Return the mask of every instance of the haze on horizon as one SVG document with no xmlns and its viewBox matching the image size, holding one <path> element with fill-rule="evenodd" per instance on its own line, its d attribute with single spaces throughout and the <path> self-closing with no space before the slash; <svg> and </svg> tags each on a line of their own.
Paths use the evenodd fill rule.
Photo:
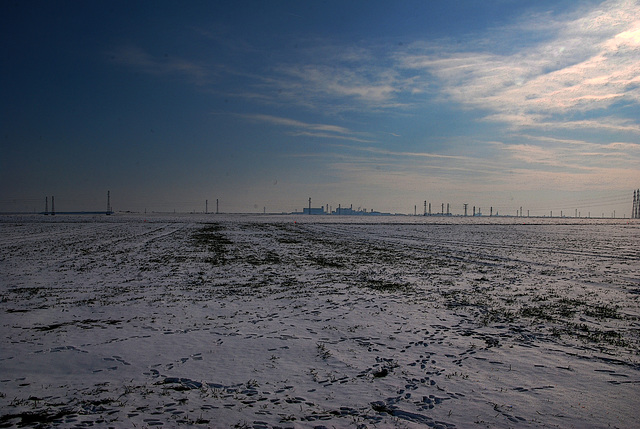
<svg viewBox="0 0 640 429">
<path fill-rule="evenodd" d="M 385 212 L 420 213 L 425 199 L 439 212 L 441 203 L 450 203 L 453 214 L 463 213 L 463 203 L 512 215 L 521 207 L 535 216 L 561 211 L 630 217 L 633 190 L 640 187 L 640 2 L 636 1 L 502 1 L 489 2 L 461 1 L 246 2 L 109 1 L 3 2 L 0 6 L 0 132 L 0 212 L 43 210 L 45 197 L 56 196 L 56 210 L 101 210 L 110 190 L 114 210 L 151 211 L 203 211 L 206 199 L 211 212 L 217 198 L 225 212 L 300 212 L 311 196 L 314 206 L 343 204 Z"/>
</svg>

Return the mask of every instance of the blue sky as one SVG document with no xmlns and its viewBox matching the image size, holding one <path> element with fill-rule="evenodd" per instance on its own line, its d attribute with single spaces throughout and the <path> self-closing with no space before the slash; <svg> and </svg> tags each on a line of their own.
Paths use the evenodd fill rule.
<svg viewBox="0 0 640 429">
<path fill-rule="evenodd" d="M 533 215 L 555 213 L 630 216 L 633 189 L 640 188 L 640 8 L 638 1 L 506 1 L 471 1 L 185 2 L 3 2 L 0 8 L 0 150 L 0 211 L 43 211 L 45 196 L 55 195 L 58 211 L 104 209 L 107 189 L 111 192 L 114 209 L 140 211 L 201 211 L 218 199 L 224 212 L 301 211 L 310 196 L 314 206 L 343 204 L 382 211 L 410 213 L 426 199 L 434 208 L 450 202 L 452 213 L 463 213 L 463 203 L 512 215 L 521 207 Z"/>
</svg>

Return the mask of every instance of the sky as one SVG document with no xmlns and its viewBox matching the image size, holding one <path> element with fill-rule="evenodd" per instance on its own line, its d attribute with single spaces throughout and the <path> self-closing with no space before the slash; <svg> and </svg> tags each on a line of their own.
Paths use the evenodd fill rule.
<svg viewBox="0 0 640 429">
<path fill-rule="evenodd" d="M 216 199 L 222 212 L 292 212 L 308 206 L 346 206 L 393 213 L 422 213 L 425 200 L 435 212 L 448 203 L 453 214 L 463 214 L 463 205 L 501 214 L 557 215 L 630 216 L 634 189 L 640 188 L 640 3 L 636 1 L 385 1 L 226 1 L 2 1 L 0 7 L 0 212 L 45 210 L 45 197 L 55 196 L 56 211 L 105 210 L 107 190 L 114 210 L 180 212 L 214 210 Z"/>
</svg>

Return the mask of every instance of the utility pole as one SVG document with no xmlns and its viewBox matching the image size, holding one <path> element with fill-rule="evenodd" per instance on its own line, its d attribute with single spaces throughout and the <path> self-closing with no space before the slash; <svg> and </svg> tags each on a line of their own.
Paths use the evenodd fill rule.
<svg viewBox="0 0 640 429">
<path fill-rule="evenodd" d="M 464 216 L 467 217 L 467 212 L 468 204 L 466 203 L 463 204 L 464 208 Z"/>
</svg>

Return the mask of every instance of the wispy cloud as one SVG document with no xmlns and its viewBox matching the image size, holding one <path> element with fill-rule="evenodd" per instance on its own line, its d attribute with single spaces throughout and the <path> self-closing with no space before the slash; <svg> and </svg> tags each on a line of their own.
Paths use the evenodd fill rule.
<svg viewBox="0 0 640 429">
<path fill-rule="evenodd" d="M 575 120 L 565 121 L 573 115 L 605 109 L 616 103 L 640 104 L 640 6 L 636 1 L 604 2 L 601 6 L 576 17 L 559 18 L 551 26 L 545 17 L 533 17 L 527 25 L 532 29 L 546 28 L 549 33 L 544 42 L 510 52 L 418 53 L 398 55 L 403 67 L 425 72 L 437 78 L 443 85 L 442 90 L 452 100 L 466 106 L 492 110 L 486 119 L 506 122 L 517 128 L 552 127 L 579 128 L 585 126 L 639 132 L 637 123 L 624 125 Z M 497 31 L 492 37 L 512 40 L 521 29 L 508 28 Z M 557 122 L 558 115 L 563 119 Z"/>
<path fill-rule="evenodd" d="M 244 117 L 251 120 L 266 122 L 274 125 L 283 126 L 291 129 L 290 134 L 298 136 L 308 136 L 313 137 L 346 140 L 367 143 L 371 143 L 373 140 L 365 138 L 365 133 L 356 132 L 344 127 L 328 124 L 320 124 L 308 123 L 288 118 L 262 114 L 254 114 L 252 115 L 241 115 Z"/>
<path fill-rule="evenodd" d="M 391 151 L 391 150 L 372 147 L 358 147 L 357 150 L 364 151 L 374 154 L 388 156 L 400 157 L 419 158 L 426 158 L 442 160 L 467 160 L 471 159 L 470 157 L 460 156 L 446 155 L 424 152 Z"/>
<path fill-rule="evenodd" d="M 187 78 L 192 82 L 198 84 L 203 84 L 211 74 L 210 70 L 194 62 L 166 54 L 160 57 L 154 56 L 138 47 L 129 45 L 121 47 L 109 53 L 109 58 L 113 61 L 127 66 L 132 67 L 145 73 L 157 75 L 175 75 Z"/>
<path fill-rule="evenodd" d="M 283 65 L 276 70 L 277 75 L 272 76 L 270 84 L 277 88 L 279 96 L 283 96 L 297 104 L 302 103 L 307 103 L 317 108 L 322 108 L 339 100 L 340 102 L 333 108 L 352 109 L 362 109 L 362 107 L 384 107 L 389 103 L 397 104 L 396 96 L 400 90 L 391 70 L 372 66 L 372 58 L 357 64 L 313 64 L 301 65 L 297 64 Z M 323 61 L 331 62 L 331 58 L 324 58 Z"/>
</svg>

